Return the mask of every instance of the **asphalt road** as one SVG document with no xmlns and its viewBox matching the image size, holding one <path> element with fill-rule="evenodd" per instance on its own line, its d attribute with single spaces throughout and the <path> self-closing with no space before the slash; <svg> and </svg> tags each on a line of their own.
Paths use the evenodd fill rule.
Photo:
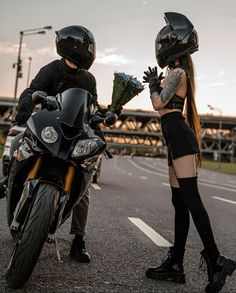
<svg viewBox="0 0 236 293">
<path fill-rule="evenodd" d="M 30 279 L 22 290 L 11 290 L 6 288 L 4 277 L 13 246 L 6 223 L 5 200 L 0 200 L 0 293 L 6 293 L 14 292 L 21 293 L 106 293 L 152 293 L 202 293 L 207 282 L 206 273 L 199 271 L 200 253 L 202 246 L 195 228 L 192 223 L 186 248 L 185 269 L 187 281 L 186 285 L 180 285 L 163 281 L 150 280 L 145 277 L 145 270 L 151 265 L 158 265 L 166 254 L 169 248 L 160 246 L 173 241 L 173 218 L 174 212 L 172 207 L 165 160 L 142 158 L 116 157 L 111 160 L 103 160 L 100 182 L 91 188 L 91 205 L 86 240 L 87 246 L 92 258 L 90 264 L 83 264 L 73 261 L 68 254 L 72 237 L 69 233 L 70 219 L 60 228 L 58 234 L 61 257 L 63 262 L 59 263 L 56 256 L 54 245 L 45 244 L 45 245 Z M 200 170 L 199 185 L 203 200 L 210 216 L 217 243 L 222 254 L 236 259 L 236 181 L 234 176 L 204 170 Z M 236 272 L 228 281 L 221 293 L 236 293 Z M 152 239 L 147 236 L 149 226 L 152 230 Z M 163 238 L 154 239 L 153 236 L 162 236 Z"/>
</svg>

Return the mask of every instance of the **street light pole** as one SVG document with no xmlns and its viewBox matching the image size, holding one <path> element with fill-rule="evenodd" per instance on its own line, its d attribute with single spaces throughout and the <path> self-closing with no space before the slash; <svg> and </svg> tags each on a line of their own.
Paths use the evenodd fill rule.
<svg viewBox="0 0 236 293">
<path fill-rule="evenodd" d="M 18 90 L 18 79 L 22 77 L 22 61 L 21 56 L 22 44 L 23 36 L 26 36 L 38 34 L 45 34 L 46 32 L 46 30 L 48 30 L 52 29 L 52 26 L 46 26 L 42 28 L 29 29 L 21 31 L 20 32 L 20 38 L 18 51 L 17 62 L 13 64 L 13 68 L 16 67 L 16 76 L 15 81 L 14 96 L 13 107 L 12 116 L 14 117 L 16 110 L 17 88 Z"/>
<path fill-rule="evenodd" d="M 221 138 L 222 122 L 222 110 L 219 108 L 215 107 L 211 105 L 206 105 L 212 110 L 214 110 L 219 112 L 219 118 L 220 116 L 219 123 L 219 128 L 218 135 L 219 145 L 218 150 L 219 154 L 218 161 L 219 169 L 221 169 L 221 152 L 222 154 L 221 145 Z"/>
<path fill-rule="evenodd" d="M 28 60 L 29 63 L 28 64 L 27 81 L 26 86 L 28 89 L 29 85 L 30 77 L 30 73 L 31 67 L 32 57 L 29 57 Z"/>
</svg>

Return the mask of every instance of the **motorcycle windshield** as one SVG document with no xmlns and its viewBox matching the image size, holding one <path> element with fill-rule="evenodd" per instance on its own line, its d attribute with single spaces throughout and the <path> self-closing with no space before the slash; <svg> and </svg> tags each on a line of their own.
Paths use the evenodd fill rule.
<svg viewBox="0 0 236 293">
<path fill-rule="evenodd" d="M 58 95 L 57 94 L 57 99 L 60 104 L 61 104 L 61 108 L 62 108 L 58 115 L 60 123 L 62 126 L 64 124 L 70 127 L 76 128 L 82 132 L 86 132 L 86 126 L 88 123 L 89 115 L 88 110 L 89 112 L 89 106 L 91 98 L 91 94 L 85 90 L 80 88 L 71 88 Z"/>
<path fill-rule="evenodd" d="M 31 116 L 27 123 L 28 127 L 31 131 L 46 148 L 53 154 L 59 158 L 66 160 L 70 154 L 71 150 L 73 146 L 77 141 L 79 137 L 89 137 L 91 134 L 91 128 L 89 124 L 89 107 L 91 96 L 91 94 L 85 90 L 78 88 L 72 88 L 67 90 L 61 94 L 56 97 L 61 107 L 60 111 L 49 111 L 45 109 L 38 112 Z M 43 130 L 47 127 L 53 127 L 56 132 L 58 136 L 57 140 L 53 143 L 47 143 L 42 137 Z"/>
</svg>

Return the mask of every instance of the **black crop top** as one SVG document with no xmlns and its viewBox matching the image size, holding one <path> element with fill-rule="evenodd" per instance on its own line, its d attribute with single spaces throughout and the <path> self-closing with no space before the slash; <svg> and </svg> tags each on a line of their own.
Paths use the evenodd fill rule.
<svg viewBox="0 0 236 293">
<path fill-rule="evenodd" d="M 184 106 L 185 98 L 183 98 L 175 94 L 173 96 L 165 106 L 164 108 L 171 109 L 179 109 L 179 110 L 183 111 Z"/>
</svg>

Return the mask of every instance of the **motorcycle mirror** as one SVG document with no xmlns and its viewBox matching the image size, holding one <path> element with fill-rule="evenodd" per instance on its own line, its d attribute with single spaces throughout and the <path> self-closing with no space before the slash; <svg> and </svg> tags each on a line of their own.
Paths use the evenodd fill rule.
<svg viewBox="0 0 236 293">
<path fill-rule="evenodd" d="M 39 104 L 43 102 L 47 96 L 47 93 L 43 91 L 35 91 L 32 95 L 32 99 L 34 103 L 35 104 Z"/>
</svg>

